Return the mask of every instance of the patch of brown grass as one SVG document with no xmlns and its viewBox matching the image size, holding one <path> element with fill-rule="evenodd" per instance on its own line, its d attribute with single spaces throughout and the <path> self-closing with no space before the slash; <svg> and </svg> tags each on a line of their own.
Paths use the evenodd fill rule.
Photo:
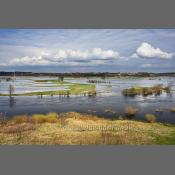
<svg viewBox="0 0 175 175">
<path fill-rule="evenodd" d="M 44 123 L 55 123 L 59 121 L 58 114 L 53 112 L 51 112 L 45 115 L 43 114 L 35 114 L 31 116 L 23 115 L 16 116 L 12 118 L 11 122 L 16 123 L 14 124 L 29 123 L 33 123 L 37 124 L 41 123 L 39 124 Z"/>
<path fill-rule="evenodd" d="M 0 128 L 0 133 L 14 134 L 15 133 L 27 131 L 36 129 L 35 128 L 35 126 L 33 124 L 29 123 L 22 123 L 18 124 L 8 125 Z"/>
<path fill-rule="evenodd" d="M 66 113 L 64 117 L 69 118 L 77 119 L 87 121 L 85 120 L 90 120 L 95 121 L 99 120 L 99 117 L 95 116 L 96 115 L 86 114 L 82 114 L 75 112 L 70 112 Z"/>
</svg>

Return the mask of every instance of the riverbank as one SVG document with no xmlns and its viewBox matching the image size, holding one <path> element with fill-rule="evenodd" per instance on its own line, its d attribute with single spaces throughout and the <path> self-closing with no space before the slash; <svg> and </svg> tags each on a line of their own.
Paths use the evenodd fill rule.
<svg viewBox="0 0 175 175">
<path fill-rule="evenodd" d="M 78 113 L 73 112 L 59 114 L 55 113 L 50 113 L 46 115 L 37 114 L 30 116 L 17 116 L 7 121 L 1 116 L 0 133 L 0 144 L 5 145 L 3 144 L 14 145 L 18 144 L 27 145 L 92 145 L 116 145 L 120 144 L 133 145 L 143 145 L 166 144 L 175 144 L 175 125 L 171 124 L 153 123 L 143 122 L 131 120 L 111 120 L 97 117 L 97 116 Z"/>
</svg>

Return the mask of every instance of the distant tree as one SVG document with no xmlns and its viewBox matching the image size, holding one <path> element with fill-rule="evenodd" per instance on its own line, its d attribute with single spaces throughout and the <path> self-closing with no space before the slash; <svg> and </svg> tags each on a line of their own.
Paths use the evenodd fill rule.
<svg viewBox="0 0 175 175">
<path fill-rule="evenodd" d="M 9 103 L 10 107 L 13 107 L 15 104 L 15 98 L 14 97 L 10 97 L 9 99 Z"/>
</svg>

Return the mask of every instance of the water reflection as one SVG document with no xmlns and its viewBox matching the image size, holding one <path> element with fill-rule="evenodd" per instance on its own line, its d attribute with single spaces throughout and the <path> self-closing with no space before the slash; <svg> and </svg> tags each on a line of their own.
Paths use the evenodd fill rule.
<svg viewBox="0 0 175 175">
<path fill-rule="evenodd" d="M 9 105 L 11 108 L 14 107 L 14 106 L 16 102 L 14 97 L 10 96 L 9 97 Z"/>
</svg>

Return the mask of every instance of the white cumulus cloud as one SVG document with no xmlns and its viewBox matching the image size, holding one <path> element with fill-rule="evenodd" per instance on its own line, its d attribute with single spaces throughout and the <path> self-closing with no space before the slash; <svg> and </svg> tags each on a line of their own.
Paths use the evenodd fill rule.
<svg viewBox="0 0 175 175">
<path fill-rule="evenodd" d="M 44 52 L 44 51 L 38 56 L 30 56 L 18 57 L 11 60 L 10 63 L 12 65 L 40 65 L 65 64 L 69 64 L 74 65 L 87 63 L 91 62 L 95 63 L 100 63 L 102 64 L 108 61 L 109 60 L 114 60 L 118 58 L 119 58 L 119 54 L 117 51 L 109 50 L 103 50 L 100 48 L 94 48 L 91 50 L 80 50 L 64 49 L 60 49 L 57 51 L 53 53 L 49 52 Z"/>
<path fill-rule="evenodd" d="M 169 53 L 161 50 L 160 48 L 156 48 L 151 45 L 151 44 L 144 42 L 137 48 L 136 53 L 135 53 L 130 57 L 136 57 L 151 58 L 167 59 L 169 59 L 173 58 L 174 54 L 173 53 Z"/>
</svg>

